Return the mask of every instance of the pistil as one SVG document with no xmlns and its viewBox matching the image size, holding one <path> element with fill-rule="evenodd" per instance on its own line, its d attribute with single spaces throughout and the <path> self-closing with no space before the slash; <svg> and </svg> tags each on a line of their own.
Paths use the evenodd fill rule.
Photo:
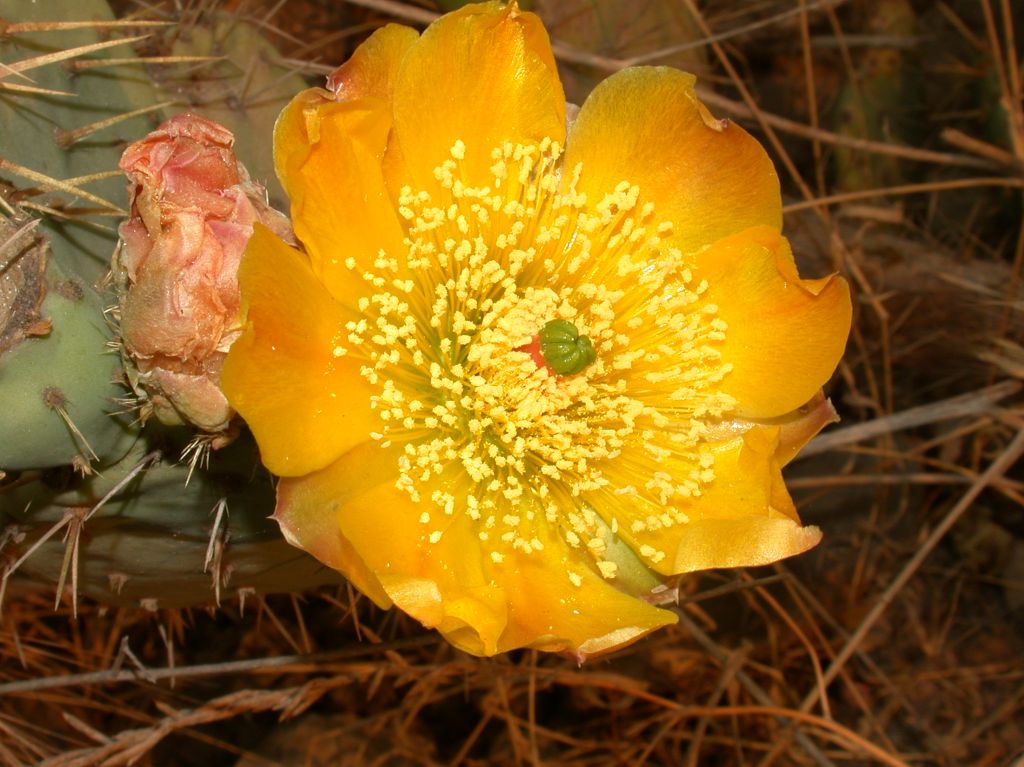
<svg viewBox="0 0 1024 767">
<path fill-rule="evenodd" d="M 581 334 L 572 322 L 562 319 L 554 319 L 545 324 L 539 334 L 540 352 L 545 362 L 557 375 L 566 376 L 573 375 L 580 372 L 596 361 L 597 353 L 589 337 Z"/>
</svg>

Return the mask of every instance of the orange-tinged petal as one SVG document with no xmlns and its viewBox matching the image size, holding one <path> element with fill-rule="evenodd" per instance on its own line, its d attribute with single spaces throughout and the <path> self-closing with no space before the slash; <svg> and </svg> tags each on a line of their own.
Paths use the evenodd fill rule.
<svg viewBox="0 0 1024 767">
<path fill-rule="evenodd" d="M 315 277 L 306 258 L 257 223 L 238 272 L 247 317 L 244 331 L 229 351 L 221 376 L 221 386 L 232 405 L 249 424 L 261 449 L 262 462 L 274 473 L 283 476 L 301 475 L 326 465 L 364 439 L 380 419 L 369 408 L 370 387 L 359 373 L 359 364 L 340 354 L 345 333 L 343 323 L 351 317 L 331 297 Z"/>
<path fill-rule="evenodd" d="M 806 444 L 826 426 L 839 421 L 838 415 L 830 400 L 820 390 L 810 401 L 779 421 L 780 431 L 779 447 L 777 454 L 780 465 L 784 466 L 791 461 Z"/>
<path fill-rule="evenodd" d="M 672 244 L 685 252 L 692 252 L 721 238 L 752 226 L 763 225 L 780 229 L 782 219 L 779 183 L 772 164 L 761 145 L 736 124 L 713 119 L 696 97 L 693 76 L 670 68 L 639 67 L 620 71 L 599 84 L 585 102 L 569 135 L 564 167 L 571 172 L 582 162 L 582 172 L 577 187 L 595 205 L 623 180 L 639 187 L 641 201 L 654 203 L 656 219 L 673 223 Z"/>
<path fill-rule="evenodd" d="M 280 481 L 276 517 L 288 539 L 343 573 L 382 606 L 392 603 L 428 626 L 438 629 L 455 645 L 475 655 L 489 655 L 523 646 L 588 655 L 617 647 L 675 619 L 673 615 L 620 592 L 594 572 L 544 524 L 535 531 L 545 548 L 527 553 L 499 540 L 497 534 L 487 543 L 480 541 L 481 526 L 462 512 L 448 517 L 437 509 L 412 502 L 405 491 L 395 488 L 397 451 L 367 441 L 330 466 L 308 476 Z M 429 507 L 434 520 L 423 522 L 420 517 Z M 578 586 L 567 576 L 570 571 L 578 575 Z"/>
<path fill-rule="evenodd" d="M 379 29 L 357 48 L 352 57 L 328 76 L 328 88 L 333 91 L 338 99 L 345 100 L 370 97 L 383 101 L 390 113 L 393 106 L 394 89 L 398 71 L 407 53 L 420 37 L 416 30 L 400 25 L 390 24 Z M 404 176 L 405 163 L 397 140 L 392 140 L 389 144 L 382 161 L 385 178 L 395 175 Z M 396 199 L 401 183 L 395 189 L 389 189 L 392 199 Z"/>
<path fill-rule="evenodd" d="M 778 457 L 779 427 L 753 426 L 741 436 L 714 446 L 714 479 L 703 487 L 702 495 L 676 507 L 688 517 L 688 521 L 656 528 L 650 525 L 639 531 L 626 524 L 619 524 L 619 534 L 657 571 L 666 575 L 705 569 L 763 565 L 800 553 L 814 546 L 822 538 L 819 528 L 802 526 L 783 482 Z M 632 516 L 642 520 L 659 515 L 663 510 L 658 505 L 633 498 Z"/>
<path fill-rule="evenodd" d="M 378 29 L 357 48 L 351 57 L 328 76 L 327 87 L 341 100 L 349 100 L 366 97 L 374 97 L 390 103 L 398 70 L 406 54 L 419 38 L 419 33 L 412 28 L 396 24 L 389 24 Z"/>
<path fill-rule="evenodd" d="M 607 580 L 586 564 L 580 551 L 569 547 L 548 530 L 548 535 L 541 537 L 545 547 L 543 555 L 513 551 L 506 563 L 513 563 L 507 570 L 515 576 L 508 593 L 510 599 L 509 626 L 502 638 L 502 651 L 525 645 L 546 651 L 571 653 L 579 660 L 615 649 L 638 639 L 653 630 L 677 622 L 675 615 L 616 589 L 614 580 Z M 577 584 L 567 580 L 569 572 L 580 578 Z"/>
<path fill-rule="evenodd" d="M 275 139 L 276 152 L 282 183 L 290 196 L 293 226 L 296 234 L 306 247 L 317 276 L 339 301 L 354 302 L 353 290 L 363 287 L 344 262 L 354 258 L 359 274 L 382 250 L 392 254 L 403 252 L 403 235 L 397 215 L 385 188 L 381 166 L 391 122 L 385 102 L 370 98 L 338 103 L 322 100 L 319 93 L 307 91 L 296 98 L 279 121 Z M 300 142 L 294 151 L 288 148 L 294 142 Z"/>
<path fill-rule="evenodd" d="M 801 526 L 794 506 L 785 488 L 777 455 L 779 444 L 779 428 L 755 426 L 736 442 L 718 446 L 715 450 L 715 477 L 693 508 L 686 510 L 692 519 L 683 529 L 673 556 L 675 572 L 687 572 L 718 567 L 759 566 L 802 553 L 819 543 L 823 534 L 816 526 Z"/>
<path fill-rule="evenodd" d="M 491 2 L 466 6 L 434 22 L 406 54 L 396 80 L 394 94 L 395 131 L 408 178 L 390 179 L 395 187 L 410 183 L 414 189 L 436 190 L 434 168 L 450 158 L 455 141 L 465 142 L 464 157 L 458 162 L 463 182 L 469 186 L 490 186 L 491 151 L 505 142 L 532 144 L 547 138 L 564 144 L 565 128 L 565 100 L 546 32 L 536 15 L 520 11 L 517 5 Z"/>
<path fill-rule="evenodd" d="M 273 152 L 276 173 L 289 196 L 296 190 L 290 189 L 285 170 L 296 158 L 302 159 L 308 154 L 310 146 L 319 140 L 319 108 L 333 101 L 331 94 L 320 88 L 310 88 L 296 95 L 279 115 L 274 127 Z"/>
<path fill-rule="evenodd" d="M 428 539 L 433 530 L 418 520 L 427 507 L 413 502 L 407 493 L 394 487 L 398 478 L 397 451 L 368 440 L 325 469 L 301 478 L 281 480 L 275 517 L 290 540 L 343 573 L 382 606 L 391 602 L 428 626 L 437 628 L 463 649 L 479 655 L 497 653 L 499 636 L 504 629 L 507 613 L 504 596 L 491 582 L 476 529 L 469 525 L 463 514 L 446 528 L 440 541 L 432 545 Z"/>
<path fill-rule="evenodd" d="M 852 309 L 848 283 L 836 275 L 818 280 L 800 280 L 788 243 L 776 231 L 761 226 L 719 241 L 699 255 L 695 277 L 707 282 L 706 302 L 717 306 L 717 317 L 726 322 L 725 340 L 720 347 L 723 361 L 733 367 L 721 383 L 721 390 L 737 399 L 736 415 L 748 419 L 772 419 L 788 413 L 807 403 L 831 376 L 843 353 L 851 322 Z"/>
</svg>

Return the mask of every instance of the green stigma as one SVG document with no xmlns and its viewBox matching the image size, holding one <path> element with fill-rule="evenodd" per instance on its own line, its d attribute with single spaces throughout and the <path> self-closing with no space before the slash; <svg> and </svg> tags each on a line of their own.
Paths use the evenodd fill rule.
<svg viewBox="0 0 1024 767">
<path fill-rule="evenodd" d="M 573 375 L 580 372 L 596 360 L 597 353 L 590 339 L 586 336 L 581 336 L 573 323 L 563 319 L 557 319 L 547 322 L 539 332 L 539 343 L 541 355 L 548 367 L 558 375 L 564 376 Z"/>
</svg>

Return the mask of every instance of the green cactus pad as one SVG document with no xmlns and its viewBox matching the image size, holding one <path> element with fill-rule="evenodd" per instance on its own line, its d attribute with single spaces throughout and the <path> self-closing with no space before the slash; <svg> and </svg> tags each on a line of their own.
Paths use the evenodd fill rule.
<svg viewBox="0 0 1024 767">
<path fill-rule="evenodd" d="M 23 213 L 40 217 L 35 231 L 45 267 L 39 290 L 38 323 L 16 343 L 0 345 L 0 435 L 0 470 L 50 467 L 70 463 L 115 462 L 133 441 L 126 433 L 128 419 L 112 419 L 110 412 L 120 407 L 113 401 L 127 392 L 115 383 L 119 375 L 119 360 L 109 347 L 115 333 L 104 312 L 109 301 L 98 291 L 117 243 L 117 222 L 126 202 L 124 178 L 115 171 L 124 144 L 151 129 L 153 116 L 139 113 L 160 104 L 155 91 L 141 65 L 102 62 L 135 55 L 130 43 L 117 40 L 131 35 L 94 28 L 20 31 L 15 27 L 0 38 L 0 63 L 26 68 L 33 87 L 52 92 L 4 92 L 0 98 L 0 135 L 2 139 L 0 189 L 7 211 L 16 211 L 19 224 Z M 30 0 L 4 0 L 2 16 L 9 22 L 67 21 L 67 9 L 61 3 L 37 3 Z M 80 0 L 73 9 L 78 18 L 99 23 L 115 20 L 108 4 L 99 0 Z M 50 53 L 67 54 L 69 58 L 38 65 L 37 58 Z M 107 44 L 111 46 L 76 54 L 75 49 Z M 74 63 L 103 64 L 76 70 Z"/>
<path fill-rule="evenodd" d="M 80 0 L 74 5 L 33 0 L 1 0 L 0 63 L 26 73 L 0 94 L 0 205 L 9 219 L 0 263 L 0 455 L 0 543 L 9 562 L 18 562 L 17 576 L 77 586 L 78 593 L 113 603 L 176 607 L 211 604 L 238 594 L 296 591 L 341 580 L 339 575 L 285 542 L 271 519 L 275 491 L 250 438 L 215 453 L 208 466 L 176 463 L 193 432 L 110 416 L 127 394 L 116 350 L 116 318 L 105 311 L 114 301 L 103 286 L 118 239 L 117 228 L 127 206 L 126 181 L 117 166 L 123 150 L 175 113 L 191 111 L 223 123 L 236 135 L 238 155 L 260 182 L 273 181 L 271 142 L 274 119 L 291 97 L 307 85 L 259 34 L 257 23 L 242 22 L 218 10 L 182 13 L 182 22 L 160 15 L 159 24 L 122 29 L 103 25 L 116 18 L 105 0 Z M 20 22 L 85 21 L 99 25 L 45 29 Z M 97 502 L 117 487 L 117 492 L 94 514 Z M 140 465 L 158 450 L 164 459 Z M 194 57 L 186 61 L 164 62 L 166 56 Z M 138 56 L 154 59 L 148 66 L 134 60 Z"/>
<path fill-rule="evenodd" d="M 155 107 L 162 101 L 141 64 L 123 63 L 75 69 L 76 62 L 100 63 L 106 60 L 130 58 L 136 54 L 130 42 L 126 42 L 27 70 L 34 86 L 58 93 L 4 93 L 0 100 L 0 128 L 4 161 L 57 181 L 97 176 L 74 185 L 108 204 L 108 208 L 44 184 L 4 167 L 0 176 L 15 188 L 14 201 L 40 205 L 59 213 L 44 216 L 41 230 L 51 241 L 54 257 L 68 275 L 78 277 L 90 287 L 104 275 L 117 240 L 118 211 L 126 204 L 125 181 L 117 172 L 117 162 L 126 143 L 147 133 L 161 118 L 160 114 L 138 114 L 139 110 Z M 88 29 L 16 32 L 0 38 L 0 63 L 9 64 L 30 60 L 35 57 L 148 33 L 144 27 L 127 33 Z M 68 21 L 69 8 L 63 3 L 41 3 L 30 0 L 3 0 L 1 17 L 10 22 Z M 98 22 L 115 20 L 105 0 L 79 0 L 73 7 L 74 18 Z M 93 132 L 80 132 L 84 127 L 103 124 Z"/>
<path fill-rule="evenodd" d="M 119 358 L 105 347 L 110 335 L 103 314 L 104 305 L 99 295 L 63 272 L 52 259 L 45 259 L 44 298 L 38 312 L 47 328 L 25 338 L 0 355 L 0 397 L 5 405 L 0 410 L 0 470 L 16 470 L 92 461 L 98 456 L 112 458 L 121 457 L 131 444 L 127 419 L 111 417 L 116 398 L 124 395 L 124 389 L 114 383 L 120 371 Z M 39 239 L 38 246 L 45 247 L 45 242 Z"/>
<path fill-rule="evenodd" d="M 217 597 L 212 580 L 219 576 L 221 602 L 241 593 L 281 593 L 341 582 L 339 575 L 284 541 L 275 522 L 269 518 L 274 506 L 274 492 L 270 475 L 256 469 L 258 460 L 252 440 L 242 440 L 218 452 L 210 471 L 195 471 L 189 479 L 189 466 L 174 462 L 184 431 L 154 427 L 118 463 L 84 479 L 62 469 L 40 475 L 40 481 L 1 489 L 0 540 L 12 524 L 20 531 L 5 552 L 17 559 L 68 513 L 83 515 L 126 478 L 128 483 L 80 526 L 77 582 L 81 594 L 109 603 L 136 604 L 145 599 L 158 608 L 211 605 Z M 59 582 L 66 544 L 61 532 L 40 545 L 20 564 L 17 575 L 53 584 Z M 172 459 L 155 462 L 130 475 L 144 462 L 153 444 L 162 444 Z M 220 555 L 208 563 L 211 535 L 220 546 Z M 214 511 L 222 498 L 228 509 L 219 522 Z"/>
</svg>

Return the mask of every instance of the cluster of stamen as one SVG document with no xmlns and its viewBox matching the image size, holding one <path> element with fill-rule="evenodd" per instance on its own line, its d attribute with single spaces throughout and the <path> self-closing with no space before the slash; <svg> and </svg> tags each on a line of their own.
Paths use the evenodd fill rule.
<svg viewBox="0 0 1024 767">
<path fill-rule="evenodd" d="M 656 530 L 688 522 L 683 508 L 713 476 L 713 460 L 701 441 L 709 425 L 732 405 L 714 386 L 727 371 L 716 349 L 726 329 L 686 266 L 689 255 L 670 247 L 671 223 L 657 221 L 652 203 L 640 204 L 640 189 L 624 182 L 596 201 L 577 191 L 581 168 L 562 169 L 560 147 L 546 140 L 539 145 L 505 145 L 493 150 L 490 186 L 467 187 L 459 170 L 467 149 L 460 140 L 436 171 L 432 190 L 401 189 L 398 209 L 406 230 L 406 253 L 380 253 L 372 265 L 347 264 L 360 273 L 368 289 L 359 303 L 360 318 L 349 323 L 346 353 L 364 358 L 363 375 L 379 389 L 371 401 L 382 421 L 375 440 L 401 448 L 398 485 L 421 505 L 425 539 L 437 543 L 452 519 L 463 514 L 472 520 L 494 563 L 501 563 L 509 550 L 536 551 L 555 535 L 588 552 L 604 577 L 615 578 L 617 565 L 605 556 L 610 536 Z M 594 344 L 597 360 L 576 375 L 557 376 L 524 350 L 550 319 L 568 320 Z M 666 553 L 646 544 L 637 553 L 656 564 Z M 580 576 L 570 570 L 569 578 L 579 586 Z"/>
</svg>

